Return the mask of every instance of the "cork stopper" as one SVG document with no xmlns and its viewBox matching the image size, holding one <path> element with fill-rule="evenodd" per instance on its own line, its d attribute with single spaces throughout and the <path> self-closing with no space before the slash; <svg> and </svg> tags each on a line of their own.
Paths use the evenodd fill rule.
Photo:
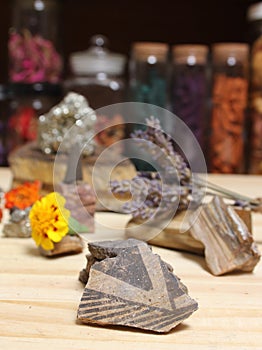
<svg viewBox="0 0 262 350">
<path fill-rule="evenodd" d="M 207 61 L 208 50 L 208 46 L 204 45 L 192 44 L 182 44 L 180 45 L 176 45 L 172 47 L 172 51 L 173 57 L 174 62 L 181 64 L 195 65 L 196 64 L 205 64 Z"/>
<path fill-rule="evenodd" d="M 249 45 L 244 43 L 217 43 L 212 46 L 212 58 L 214 63 L 226 63 L 231 66 L 234 66 L 236 63 L 241 62 L 246 62 L 248 59 L 249 49 Z"/>
<path fill-rule="evenodd" d="M 252 21 L 261 20 L 262 18 L 262 2 L 258 2 L 258 3 L 253 4 L 248 7 L 247 14 L 247 19 L 250 23 Z"/>
<path fill-rule="evenodd" d="M 132 52 L 133 56 L 135 59 L 148 61 L 148 60 L 152 55 L 152 63 L 154 63 L 153 60 L 154 62 L 153 56 L 157 62 L 157 60 L 162 61 L 166 60 L 168 51 L 168 45 L 164 43 L 144 42 L 135 42 L 132 47 Z"/>
</svg>

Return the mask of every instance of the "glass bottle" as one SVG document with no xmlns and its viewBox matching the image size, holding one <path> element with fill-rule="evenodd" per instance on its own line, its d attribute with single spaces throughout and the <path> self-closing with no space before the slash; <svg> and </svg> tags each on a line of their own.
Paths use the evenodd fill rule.
<svg viewBox="0 0 262 350">
<path fill-rule="evenodd" d="M 133 102 L 142 102 L 159 106 L 164 108 L 167 107 L 167 85 L 168 55 L 168 45 L 164 43 L 142 42 L 135 42 L 132 47 L 131 52 L 131 56 L 129 68 L 130 82 L 130 97 Z"/>
<path fill-rule="evenodd" d="M 72 74 L 64 83 L 65 92 L 74 91 L 81 94 L 86 97 L 90 105 L 94 109 L 96 109 L 115 103 L 123 102 L 125 98 L 125 82 L 123 77 L 126 61 L 126 57 L 121 54 L 112 52 L 107 48 L 108 42 L 107 38 L 101 35 L 95 35 L 90 40 L 90 47 L 85 51 L 72 53 L 69 58 L 70 62 L 70 66 Z"/>
<path fill-rule="evenodd" d="M 102 108 L 113 104 L 124 102 L 126 97 L 126 86 L 124 77 L 124 73 L 126 61 L 126 57 L 121 54 L 112 52 L 107 48 L 108 42 L 107 38 L 101 35 L 95 35 L 90 39 L 91 45 L 86 51 L 72 53 L 70 57 L 70 63 L 72 74 L 63 84 L 64 92 L 74 91 L 86 97 L 90 106 L 97 111 L 97 129 L 102 131 L 97 133 L 96 140 L 102 147 L 106 147 L 124 138 L 125 134 L 125 127 L 124 118 L 121 113 L 109 113 L 110 109 Z M 123 151 L 119 143 L 119 152 Z"/>
<path fill-rule="evenodd" d="M 206 128 L 207 97 L 208 85 L 207 62 L 208 64 L 208 47 L 204 45 L 188 45 L 175 45 L 172 49 L 172 76 L 170 94 L 170 100 L 172 112 L 184 121 L 191 130 L 195 136 L 204 151 L 204 140 Z"/>
<path fill-rule="evenodd" d="M 7 166 L 8 164 L 7 158 L 8 154 L 8 147 L 7 143 L 8 139 L 7 134 L 8 111 L 8 100 L 9 96 L 8 91 L 6 86 L 2 85 L 0 85 L 0 166 Z"/>
<path fill-rule="evenodd" d="M 35 84 L 13 84 L 10 91 L 9 114 L 7 126 L 8 141 L 7 142 L 8 151 L 10 152 L 26 143 L 36 140 L 37 136 L 38 117 L 51 109 L 56 104 L 60 101 L 62 94 L 60 87 L 57 85 L 47 85 L 39 83 Z"/>
<path fill-rule="evenodd" d="M 168 108 L 168 85 L 167 81 L 168 71 L 168 45 L 164 43 L 154 42 L 134 42 L 131 49 L 129 64 L 129 100 L 132 102 L 137 102 L 144 103 L 143 107 L 139 104 L 133 104 L 133 113 L 135 116 L 136 123 L 132 123 L 132 119 L 128 129 L 128 136 L 136 129 L 143 129 L 145 126 L 146 119 L 151 116 L 160 117 L 155 115 L 156 111 L 155 106 L 164 108 Z M 133 162 L 138 170 L 149 171 L 155 170 L 150 164 L 150 159 L 146 160 L 147 156 L 143 150 L 135 149 L 136 158 L 132 157 Z M 163 120 L 159 120 L 165 128 L 166 126 Z M 128 152 L 133 153 L 132 145 L 128 151 Z"/>
<path fill-rule="evenodd" d="M 252 5 L 248 8 L 247 17 L 249 28 L 249 41 L 251 46 L 250 63 L 250 88 L 249 105 L 250 127 L 249 141 L 248 164 L 248 172 L 254 174 L 262 174 L 262 2 L 260 2 Z"/>
<path fill-rule="evenodd" d="M 8 45 L 9 59 L 9 81 L 12 83 L 27 83 L 29 84 L 46 82 L 54 84 L 60 82 L 63 66 L 62 58 L 59 52 L 59 41 L 61 41 L 61 36 L 59 36 L 59 14 L 61 1 L 55 0 L 13 0 L 12 26 L 10 29 L 10 33 Z"/>
<path fill-rule="evenodd" d="M 245 128 L 246 122 L 246 115 L 248 92 L 248 56 L 249 48 L 247 44 L 241 43 L 217 43 L 212 46 L 213 77 L 212 94 L 211 132 L 210 145 L 210 171 L 218 173 L 241 173 L 245 171 L 245 160 L 244 156 L 246 132 Z"/>
</svg>

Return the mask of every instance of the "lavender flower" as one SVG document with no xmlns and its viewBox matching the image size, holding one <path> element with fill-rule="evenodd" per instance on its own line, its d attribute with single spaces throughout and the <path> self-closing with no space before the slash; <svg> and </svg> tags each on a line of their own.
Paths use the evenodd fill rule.
<svg viewBox="0 0 262 350">
<path fill-rule="evenodd" d="M 195 200 L 192 197 L 191 172 L 181 155 L 176 152 L 170 139 L 162 130 L 158 119 L 152 117 L 146 120 L 148 127 L 144 130 L 136 130 L 131 136 L 137 143 L 141 147 L 149 153 L 157 164 L 161 172 L 140 172 L 133 180 L 115 181 L 111 182 L 111 189 L 114 194 L 118 196 L 124 196 L 130 200 L 123 205 L 124 212 L 131 213 L 134 218 L 138 220 L 146 220 L 156 216 L 162 216 L 171 210 L 178 211 L 187 209 L 190 202 Z"/>
</svg>

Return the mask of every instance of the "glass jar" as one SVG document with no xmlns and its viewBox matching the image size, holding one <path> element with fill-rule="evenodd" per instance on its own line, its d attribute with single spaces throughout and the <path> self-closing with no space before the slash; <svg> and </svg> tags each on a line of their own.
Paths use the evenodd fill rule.
<svg viewBox="0 0 262 350">
<path fill-rule="evenodd" d="M 170 94 L 170 100 L 172 112 L 184 121 L 194 134 L 203 151 L 204 149 L 204 139 L 206 128 L 207 97 L 208 85 L 208 72 L 207 68 L 208 58 L 208 47 L 204 45 L 175 45 L 172 49 L 172 76 Z"/>
<path fill-rule="evenodd" d="M 28 142 L 36 140 L 37 134 L 38 117 L 50 110 L 53 106 L 59 102 L 62 96 L 62 92 L 58 85 L 44 84 L 37 83 L 37 84 L 13 84 L 10 90 L 11 97 L 9 104 L 9 115 L 7 127 L 8 139 L 8 145 L 7 143 L 8 151 L 10 152 Z"/>
<path fill-rule="evenodd" d="M 262 2 L 260 2 L 249 6 L 247 16 L 249 27 L 249 40 L 251 45 L 250 70 L 250 89 L 249 104 L 250 124 L 248 168 L 249 173 L 258 174 L 262 174 Z"/>
<path fill-rule="evenodd" d="M 110 52 L 107 47 L 108 39 L 101 35 L 96 35 L 91 38 L 91 46 L 85 51 L 73 53 L 70 57 L 70 63 L 72 74 L 63 84 L 65 93 L 72 91 L 79 93 L 86 97 L 90 106 L 97 111 L 97 129 L 102 131 L 97 133 L 96 141 L 104 148 L 124 138 L 125 132 L 124 118 L 120 113 L 116 114 L 109 113 L 110 107 L 108 110 L 103 107 L 118 103 L 124 102 L 126 97 L 126 86 L 124 77 L 124 73 L 126 61 L 126 57 L 122 54 Z"/>
<path fill-rule="evenodd" d="M 49 0 L 13 0 L 12 27 L 11 26 L 8 45 L 9 59 L 9 81 L 13 83 L 33 83 L 46 82 L 54 84 L 58 83 L 61 79 L 63 64 L 61 56 L 59 52 L 59 42 L 61 42 L 61 38 L 59 34 L 59 14 L 61 1 Z"/>
<path fill-rule="evenodd" d="M 8 110 L 8 98 L 9 96 L 8 91 L 6 86 L 2 85 L 0 85 L 0 166 L 7 166 L 8 164 L 7 160 L 8 152 L 7 142 L 9 137 L 7 135 Z"/>
<path fill-rule="evenodd" d="M 133 102 L 141 102 L 156 105 L 163 108 L 167 107 L 167 92 L 168 52 L 168 45 L 163 43 L 143 42 L 137 42 L 133 44 L 131 51 L 131 56 L 129 68 L 130 88 L 130 97 Z"/>
<path fill-rule="evenodd" d="M 249 48 L 247 44 L 239 43 L 219 43 L 213 45 L 212 50 L 213 74 L 212 99 L 211 127 L 210 150 L 211 154 L 210 161 L 210 171 L 218 173 L 241 173 L 245 172 L 245 156 L 244 158 L 246 131 L 245 127 L 248 92 L 248 58 Z"/>
</svg>

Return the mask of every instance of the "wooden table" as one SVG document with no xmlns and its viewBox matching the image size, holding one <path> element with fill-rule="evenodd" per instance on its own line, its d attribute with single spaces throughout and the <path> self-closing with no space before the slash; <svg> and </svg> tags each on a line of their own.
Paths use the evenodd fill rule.
<svg viewBox="0 0 262 350">
<path fill-rule="evenodd" d="M 192 350 L 199 349 L 218 350 L 262 349 L 262 262 L 257 265 L 253 273 L 237 273 L 215 278 L 207 271 L 203 258 L 190 254 L 161 248 L 153 247 L 153 251 L 174 267 L 175 272 L 189 289 L 189 294 L 199 302 L 199 310 L 169 334 L 158 335 L 124 328 L 106 328 L 83 325 L 76 320 L 76 315 L 83 288 L 82 284 L 78 281 L 78 273 L 86 265 L 85 253 L 54 259 L 50 259 L 40 256 L 32 239 L 13 239 L 0 237 L 0 298 L 1 302 L 0 313 L 0 349 L 28 349 L 32 350 L 51 349 L 76 350 L 123 349 L 163 350 L 167 349 Z M 86 235 L 87 241 L 121 238 L 125 237 L 123 229 L 128 219 L 126 215 L 99 212 L 96 216 L 96 233 Z M 262 196 L 262 177 L 248 176 L 213 176 L 211 181 L 251 196 Z M 262 215 L 254 214 L 254 238 L 262 251 Z M 8 188 L 10 181 L 10 174 L 7 170 L 0 170 L 0 186 Z"/>
</svg>

